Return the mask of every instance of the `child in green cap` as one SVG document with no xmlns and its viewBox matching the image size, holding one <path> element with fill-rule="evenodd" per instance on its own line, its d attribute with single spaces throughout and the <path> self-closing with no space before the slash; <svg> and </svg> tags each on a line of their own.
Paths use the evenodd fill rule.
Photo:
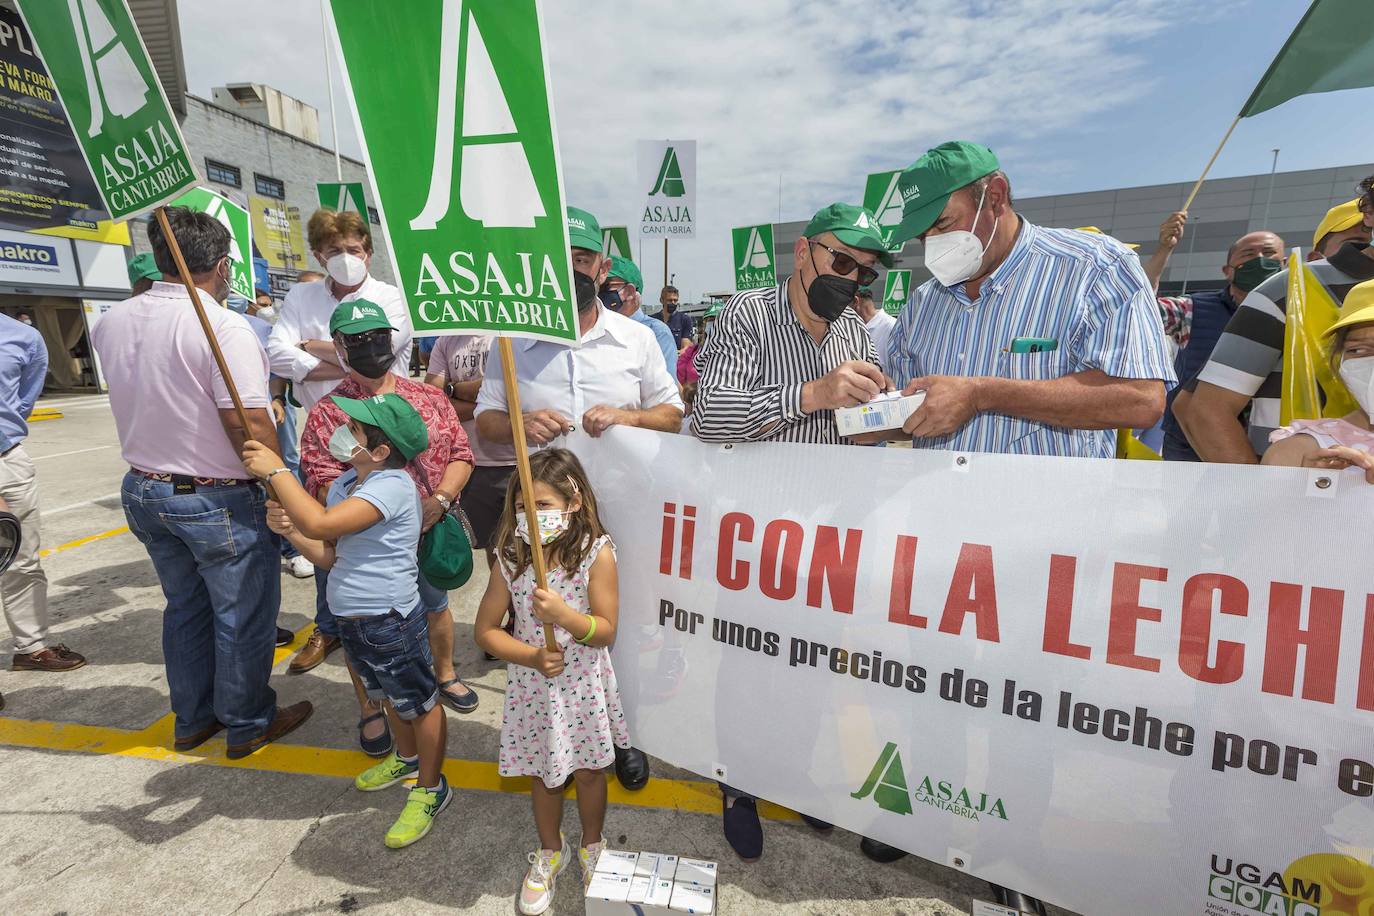
<svg viewBox="0 0 1374 916">
<path fill-rule="evenodd" d="M 272 451 L 252 440 L 244 444 L 243 461 L 248 471 L 271 486 L 275 500 L 268 503 L 268 526 L 287 539 L 313 563 L 329 570 L 328 602 L 340 625 L 340 636 L 351 665 L 372 700 L 384 700 L 396 747 L 386 759 L 355 777 L 355 786 L 362 791 L 377 791 L 411 778 L 416 781 L 402 812 L 385 836 L 386 847 L 403 848 L 424 837 L 453 796 L 442 774 L 446 741 L 446 720 L 439 700 L 427 630 L 427 616 L 419 605 L 417 552 L 422 517 L 419 493 L 404 467 L 428 447 L 428 432 L 417 410 L 397 394 L 384 394 L 360 400 L 332 396 L 349 420 L 329 438 L 329 453 L 350 468 L 331 484 L 324 507 L 314 500 Z"/>
</svg>

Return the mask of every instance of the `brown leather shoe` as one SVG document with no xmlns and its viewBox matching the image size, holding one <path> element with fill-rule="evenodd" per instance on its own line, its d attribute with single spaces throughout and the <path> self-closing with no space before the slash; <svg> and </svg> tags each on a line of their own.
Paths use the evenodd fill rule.
<svg viewBox="0 0 1374 916">
<path fill-rule="evenodd" d="M 240 759 L 245 757 L 269 743 L 286 735 L 304 723 L 312 715 L 313 707 L 309 701 L 302 701 L 288 707 L 279 707 L 273 720 L 263 734 L 245 743 L 228 745 L 227 754 L 228 759 Z"/>
<path fill-rule="evenodd" d="M 174 750 L 180 752 L 191 751 L 226 727 L 216 720 L 212 725 L 194 734 L 174 738 Z"/>
<path fill-rule="evenodd" d="M 297 674 L 308 672 L 322 663 L 330 653 L 340 647 L 342 641 L 337 637 L 327 637 L 317 629 L 311 633 L 303 647 L 289 664 L 288 673 Z"/>
<path fill-rule="evenodd" d="M 29 670 L 57 672 L 73 670 L 86 665 L 87 661 L 83 656 L 70 650 L 65 645 L 60 644 L 31 653 L 15 654 L 12 661 L 12 670 Z"/>
</svg>

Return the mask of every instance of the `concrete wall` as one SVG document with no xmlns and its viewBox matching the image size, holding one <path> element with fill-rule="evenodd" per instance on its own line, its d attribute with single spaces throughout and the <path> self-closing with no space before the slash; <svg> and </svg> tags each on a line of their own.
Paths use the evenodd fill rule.
<svg viewBox="0 0 1374 916">
<path fill-rule="evenodd" d="M 203 177 L 207 158 L 239 168 L 243 187 L 235 188 L 211 182 L 205 184 L 245 206 L 249 195 L 255 195 L 254 172 L 275 178 L 285 183 L 285 204 L 300 208 L 303 234 L 309 216 L 318 208 L 317 181 L 336 181 L 335 161 L 332 150 L 302 140 L 226 110 L 195 96 L 187 96 L 188 110 L 181 127 Z M 373 276 L 395 283 L 391 257 L 377 223 L 371 225 L 375 252 L 372 261 Z M 369 205 L 374 205 L 364 165 L 345 156 L 342 161 L 344 181 L 363 181 Z M 148 251 L 147 218 L 130 222 L 135 251 Z"/>
</svg>

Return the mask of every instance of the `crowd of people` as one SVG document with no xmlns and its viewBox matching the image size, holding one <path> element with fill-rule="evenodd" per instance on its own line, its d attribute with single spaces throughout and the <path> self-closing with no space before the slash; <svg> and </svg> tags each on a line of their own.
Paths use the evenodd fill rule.
<svg viewBox="0 0 1374 916">
<path fill-rule="evenodd" d="M 430 534 L 456 517 L 492 571 L 473 627 L 477 645 L 509 666 L 498 763 L 502 776 L 530 776 L 537 845 L 517 896 L 522 914 L 545 912 L 560 872 L 575 858 L 585 881 L 604 845 L 607 769 L 631 791 L 649 781 L 649 759 L 633 746 L 609 653 L 619 618 L 615 547 L 585 472 L 559 440 L 576 428 L 596 437 L 617 424 L 723 443 L 778 441 L 864 447 L 898 439 L 917 448 L 1107 459 L 1116 456 L 1117 430 L 1164 426 L 1164 459 L 1353 469 L 1374 481 L 1374 248 L 1374 175 L 1316 227 L 1308 267 L 1343 309 L 1329 332 L 1331 365 L 1359 408 L 1343 417 L 1279 423 L 1287 275 L 1284 240 L 1268 230 L 1242 235 L 1219 267 L 1226 285 L 1188 296 L 1160 296 L 1158 283 L 1187 225 L 1185 212 L 1170 214 L 1148 261 L 1106 234 L 1034 225 L 1015 212 L 1011 180 L 989 148 L 960 140 L 931 148 L 902 173 L 903 213 L 894 241 L 920 240 L 931 278 L 914 290 L 896 319 L 875 308 L 871 286 L 893 258 L 871 211 L 840 202 L 819 210 L 793 244 L 791 272 L 775 286 L 740 292 L 693 323 L 673 286 L 661 290 L 657 317 L 645 311 L 642 272 L 630 259 L 602 255 L 602 230 L 591 212 L 567 208 L 581 346 L 521 339 L 512 346 L 533 490 L 520 491 L 507 387 L 487 336 L 444 336 L 431 344 L 423 383 L 409 376 L 413 329 L 400 291 L 370 273 L 373 237 L 359 214 L 321 210 L 309 220 L 309 246 L 324 273 L 301 278 L 277 307 L 261 270 L 254 302 L 229 296 L 229 234 L 210 216 L 173 208 L 168 217 L 229 371 L 219 373 L 189 297 L 158 226 L 150 227 L 151 250 L 129 265 L 136 294 L 107 313 L 94 331 L 126 464 L 121 500 L 132 531 L 146 548 L 166 597 L 162 644 L 178 751 L 187 752 L 224 730 L 229 758 L 241 758 L 295 730 L 313 714 L 309 701 L 281 707 L 269 682 L 274 648 L 292 639 L 277 623 L 281 569 L 316 580 L 315 627 L 286 670 L 303 675 L 341 648 L 358 702 L 357 743 L 379 761 L 355 778 L 362 792 L 415 781 L 384 843 L 398 849 L 422 839 L 452 798 L 443 776 L 447 713 L 471 713 L 479 701 L 457 672 L 448 588 L 419 558 Z M 43 372 L 36 331 L 0 316 L 0 496 L 25 523 L 24 555 L 2 578 L 5 614 L 16 643 L 13 667 L 60 671 L 85 663 L 69 648 L 49 644 L 32 465 L 21 447 Z M 925 398 L 901 429 L 842 438 L 832 412 L 895 390 Z M 723 836 L 744 862 L 760 858 L 765 842 L 753 794 L 721 784 Z M 571 845 L 561 830 L 564 788 L 576 783 L 582 835 Z M 1044 912 L 1040 902 L 1009 888 L 992 889 L 1006 907 Z M 862 852 L 880 863 L 902 858 L 904 851 L 865 837 Z M 530 547 L 537 538 L 548 559 L 547 583 L 535 580 Z M 524 507 L 533 499 L 538 525 L 532 531 Z M 295 407 L 306 412 L 297 443 Z M 818 832 L 832 826 L 801 812 Z"/>
</svg>

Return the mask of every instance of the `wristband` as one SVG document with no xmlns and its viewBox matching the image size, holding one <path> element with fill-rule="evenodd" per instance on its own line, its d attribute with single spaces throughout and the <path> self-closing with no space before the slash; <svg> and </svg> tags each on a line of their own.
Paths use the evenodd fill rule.
<svg viewBox="0 0 1374 916">
<path fill-rule="evenodd" d="M 446 511 L 452 506 L 452 499 L 446 495 L 438 491 L 434 491 L 433 496 L 443 507 Z"/>
<path fill-rule="evenodd" d="M 596 631 L 596 620 L 594 616 L 588 615 L 589 625 L 589 629 L 583 637 L 576 640 L 579 643 L 586 645 L 594 635 Z"/>
<path fill-rule="evenodd" d="M 270 482 L 273 477 L 278 474 L 284 472 L 288 472 L 290 468 L 280 467 L 270 472 L 265 476 L 264 481 Z"/>
</svg>

